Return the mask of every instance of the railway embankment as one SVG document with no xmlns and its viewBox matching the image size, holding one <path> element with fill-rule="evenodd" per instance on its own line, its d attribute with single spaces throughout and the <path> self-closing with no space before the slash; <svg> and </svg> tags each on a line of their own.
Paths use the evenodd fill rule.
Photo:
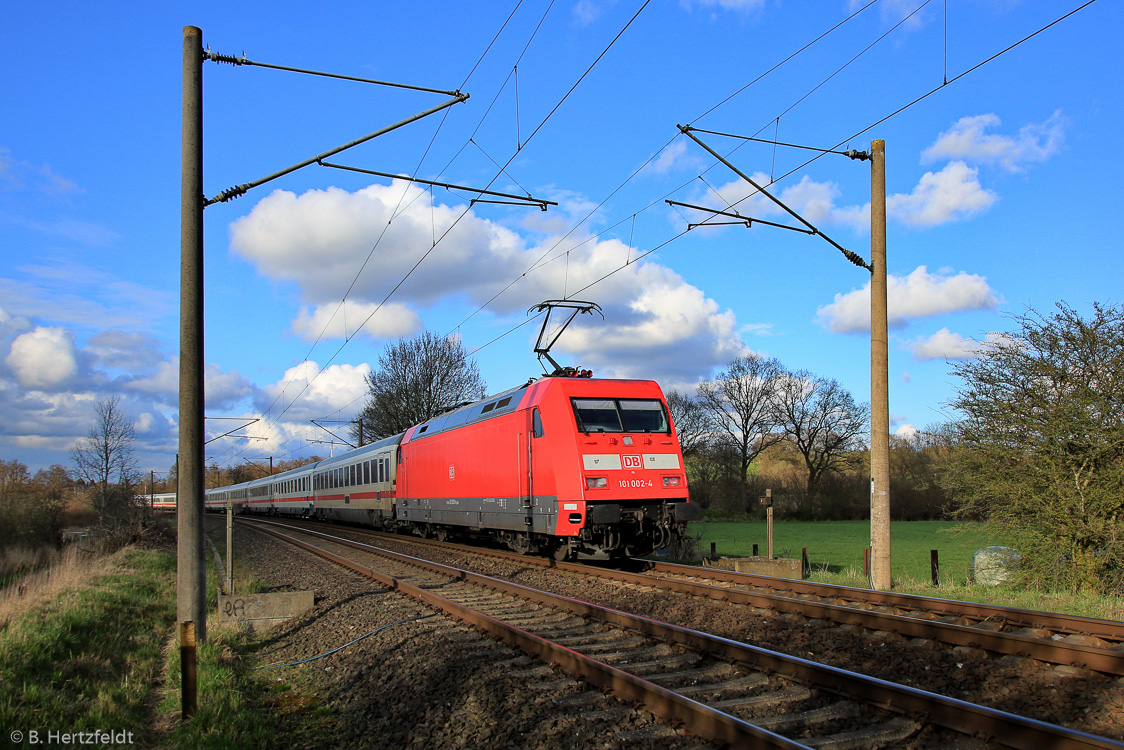
<svg viewBox="0 0 1124 750">
<path fill-rule="evenodd" d="M 268 681 L 253 674 L 245 655 L 259 645 L 249 635 L 217 631 L 199 654 L 200 710 L 189 724 L 179 722 L 179 654 L 175 638 L 175 550 L 166 537 L 145 540 L 146 547 L 128 546 L 111 553 L 95 550 L 96 544 L 75 548 L 59 564 L 24 581 L 16 581 L 0 594 L 0 734 L 6 747 L 69 746 L 171 748 L 222 747 L 273 747 L 278 736 L 272 722 L 261 721 L 262 711 L 271 711 Z"/>
</svg>

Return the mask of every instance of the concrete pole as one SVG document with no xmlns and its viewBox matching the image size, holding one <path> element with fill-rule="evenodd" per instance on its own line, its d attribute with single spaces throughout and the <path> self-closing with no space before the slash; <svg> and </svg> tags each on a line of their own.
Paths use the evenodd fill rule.
<svg viewBox="0 0 1124 750">
<path fill-rule="evenodd" d="M 200 28 L 188 26 L 183 28 L 183 73 L 181 179 L 181 263 L 178 504 L 177 617 L 180 624 L 193 623 L 194 642 L 201 643 L 206 641 L 205 558 L 203 513 L 204 507 L 203 307 L 202 71 L 204 53 Z"/>
<path fill-rule="evenodd" d="M 227 563 L 227 578 L 226 595 L 234 595 L 233 551 L 233 510 L 232 503 L 228 492 L 228 497 L 226 507 L 227 533 L 226 543 Z"/>
<path fill-rule="evenodd" d="M 885 145 L 884 140 L 874 140 L 871 144 L 872 161 L 871 174 L 871 230 L 872 234 L 871 329 L 871 579 L 874 589 L 887 590 L 891 589 L 891 560 L 889 463 L 888 349 L 886 234 Z"/>
</svg>

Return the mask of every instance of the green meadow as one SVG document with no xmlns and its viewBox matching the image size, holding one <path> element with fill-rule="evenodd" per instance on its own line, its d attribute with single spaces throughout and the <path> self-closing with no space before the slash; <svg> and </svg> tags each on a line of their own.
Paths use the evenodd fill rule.
<svg viewBox="0 0 1124 750">
<path fill-rule="evenodd" d="M 1005 544 L 1004 540 L 991 534 L 983 524 L 945 521 L 914 521 L 891 523 L 891 573 L 894 591 L 1037 610 L 1062 612 L 1105 619 L 1124 620 L 1124 601 L 1119 597 L 1098 597 L 1060 592 L 1025 590 L 1009 583 L 995 588 L 969 582 L 969 568 L 973 554 L 982 547 Z M 811 571 L 810 580 L 865 588 L 868 584 L 863 572 L 863 550 L 869 545 L 870 521 L 786 522 L 774 523 L 774 556 L 800 559 L 803 548 L 807 548 Z M 766 555 L 767 525 L 764 521 L 720 521 L 703 520 L 690 524 L 690 534 L 700 538 L 699 552 L 709 556 L 712 542 L 720 557 L 751 557 L 753 545 L 758 544 L 760 555 Z M 938 551 L 940 587 L 933 587 L 930 564 L 931 550 Z"/>
<path fill-rule="evenodd" d="M 983 526 L 978 524 L 938 521 L 892 522 L 891 529 L 892 576 L 896 579 L 930 580 L 930 550 L 937 549 L 942 579 L 965 583 L 972 554 L 983 546 L 1002 544 L 1002 540 L 989 537 Z M 869 546 L 870 526 L 868 521 L 786 522 L 774 523 L 774 556 L 798 558 L 806 547 L 813 571 L 844 575 L 856 570 L 861 576 L 864 549 Z M 691 525 L 691 534 L 701 534 L 700 551 L 708 555 L 713 541 L 718 555 L 732 557 L 751 556 L 753 544 L 759 545 L 759 554 L 765 555 L 767 546 L 767 526 L 765 522 L 702 521 Z"/>
</svg>

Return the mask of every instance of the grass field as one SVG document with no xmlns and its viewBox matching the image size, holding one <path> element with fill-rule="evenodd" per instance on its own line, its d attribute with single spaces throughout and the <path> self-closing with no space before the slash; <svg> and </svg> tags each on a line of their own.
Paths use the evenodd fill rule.
<svg viewBox="0 0 1124 750">
<path fill-rule="evenodd" d="M 935 521 L 891 523 L 891 574 L 895 591 L 1038 610 L 1047 610 L 1115 620 L 1124 620 L 1124 602 L 1118 597 L 1077 596 L 1063 592 L 1025 591 L 1012 586 L 991 587 L 968 583 L 969 565 L 976 550 L 986 546 L 1004 544 L 1004 540 L 990 535 L 982 524 Z M 810 580 L 860 587 L 868 585 L 863 573 L 863 550 L 869 545 L 870 525 L 868 521 L 835 521 L 831 522 L 778 522 L 774 524 L 774 556 L 800 559 L 802 548 L 807 548 L 811 569 Z M 704 521 L 690 524 L 690 534 L 700 536 L 699 552 L 709 556 L 712 541 L 719 556 L 736 557 L 751 556 L 753 544 L 757 544 L 761 555 L 766 555 L 767 529 L 764 521 Z M 930 569 L 930 550 L 938 550 L 941 586 L 936 589 L 932 584 Z"/>
<path fill-rule="evenodd" d="M 990 538 L 981 525 L 936 521 L 920 522 L 899 522 L 891 524 L 892 575 L 895 579 L 930 580 L 930 550 L 938 550 L 942 578 L 962 583 L 966 580 L 972 554 L 981 547 L 1003 543 L 998 539 Z M 863 550 L 869 546 L 870 524 L 866 521 L 836 521 L 832 522 L 779 522 L 774 524 L 774 554 L 778 557 L 800 558 L 802 548 L 807 548 L 813 570 L 838 574 L 862 570 Z M 701 551 L 709 555 L 711 542 L 715 543 L 719 556 L 751 556 L 753 544 L 758 544 L 760 554 L 765 555 L 767 546 L 767 528 L 765 522 L 738 522 L 704 521 L 690 525 L 691 534 L 702 534 Z"/>
</svg>

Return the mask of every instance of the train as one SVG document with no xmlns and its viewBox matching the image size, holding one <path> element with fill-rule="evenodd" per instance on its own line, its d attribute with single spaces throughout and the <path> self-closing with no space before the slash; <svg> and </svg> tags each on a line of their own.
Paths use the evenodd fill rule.
<svg viewBox="0 0 1124 750">
<path fill-rule="evenodd" d="M 685 536 L 687 523 L 699 517 L 698 506 L 690 502 L 684 460 L 665 397 L 655 381 L 593 378 L 591 372 L 568 369 L 457 407 L 403 432 L 319 462 L 260 479 L 207 490 L 204 507 L 209 511 L 225 511 L 229 502 L 235 512 L 295 516 L 350 523 L 441 540 L 452 538 L 490 539 L 520 553 L 550 555 L 558 559 L 610 559 L 651 554 Z M 154 497 L 155 507 L 175 507 L 175 494 Z"/>
</svg>

